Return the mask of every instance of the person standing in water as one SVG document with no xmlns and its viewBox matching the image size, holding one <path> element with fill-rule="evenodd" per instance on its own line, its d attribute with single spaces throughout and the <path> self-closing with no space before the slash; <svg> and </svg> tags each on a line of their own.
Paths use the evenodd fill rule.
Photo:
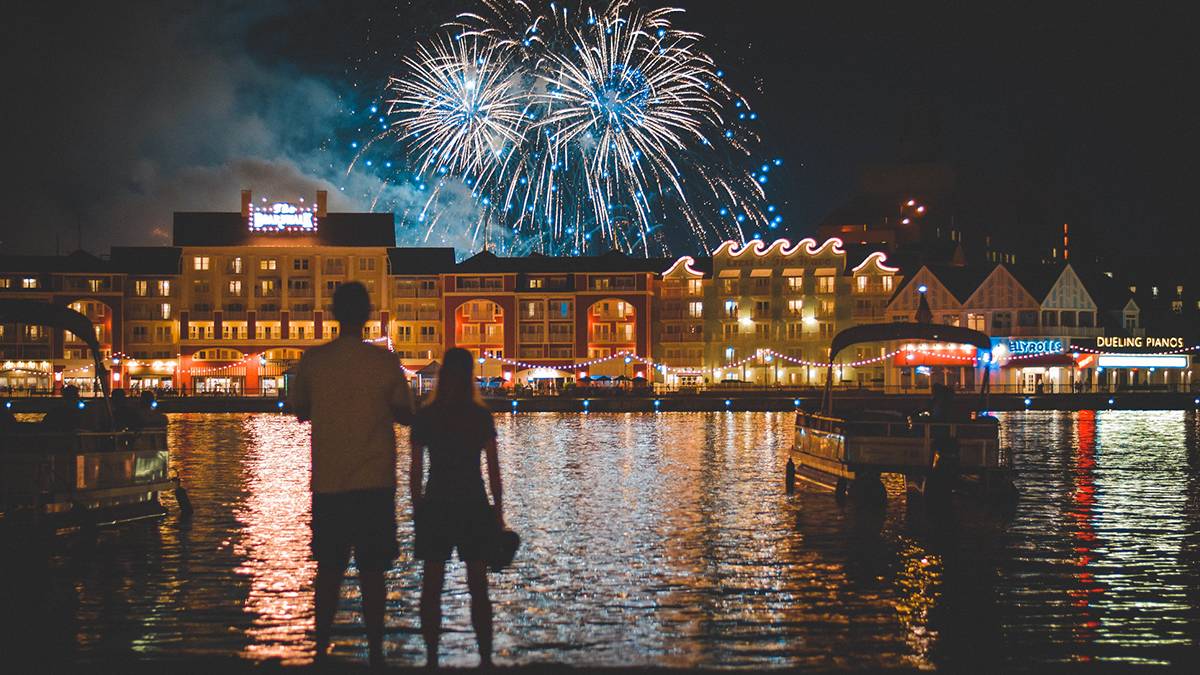
<svg viewBox="0 0 1200 675">
<path fill-rule="evenodd" d="M 421 627 L 426 645 L 428 666 L 437 666 L 442 613 L 441 603 L 446 563 L 455 549 L 466 566 L 468 587 L 471 597 L 471 617 L 479 648 L 481 666 L 492 666 L 492 608 L 488 592 L 487 561 L 498 532 L 503 528 L 502 489 L 494 423 L 490 411 L 481 400 L 474 381 L 472 354 L 462 348 L 451 348 L 445 354 L 431 401 L 417 412 L 411 432 L 410 488 L 416 529 L 415 556 L 424 562 L 420 603 Z M 490 504 L 480 470 L 480 453 L 484 452 L 492 500 Z M 422 485 L 425 450 L 429 453 L 429 483 Z"/>
<path fill-rule="evenodd" d="M 300 420 L 311 420 L 312 547 L 317 564 L 315 588 L 316 657 L 320 661 L 326 655 L 340 591 L 352 550 L 358 568 L 371 666 L 383 665 L 384 574 L 398 555 L 395 514 L 396 446 L 393 423 L 411 424 L 413 409 L 412 394 L 396 354 L 364 342 L 361 336 L 370 311 L 369 294 L 360 282 L 340 284 L 333 298 L 333 312 L 341 327 L 337 339 L 306 351 L 298 365 L 295 381 L 289 393 L 291 408 Z"/>
</svg>

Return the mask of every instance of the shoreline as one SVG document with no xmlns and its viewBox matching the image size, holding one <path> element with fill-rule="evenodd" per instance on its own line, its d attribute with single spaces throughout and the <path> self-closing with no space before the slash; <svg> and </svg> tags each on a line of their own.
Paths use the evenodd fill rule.
<svg viewBox="0 0 1200 675">
<path fill-rule="evenodd" d="M 697 394 L 628 395 L 570 396 L 538 396 L 519 398 L 484 398 L 493 412 L 536 413 L 756 412 L 817 411 L 820 407 L 822 391 L 808 389 L 804 390 L 709 391 Z M 1200 392 L 1115 392 L 1111 393 L 991 394 L 986 409 L 990 411 L 1046 410 L 1067 411 L 1094 410 L 1200 410 Z M 166 413 L 220 413 L 287 412 L 287 406 L 277 398 L 188 396 L 161 398 L 159 410 Z M 834 409 L 879 409 L 910 413 L 923 409 L 929 402 L 928 394 L 888 394 L 866 391 L 834 391 Z M 50 397 L 9 398 L 13 413 L 42 413 L 56 405 L 59 399 Z M 977 395 L 959 394 L 958 401 L 967 409 L 979 408 Z"/>
</svg>

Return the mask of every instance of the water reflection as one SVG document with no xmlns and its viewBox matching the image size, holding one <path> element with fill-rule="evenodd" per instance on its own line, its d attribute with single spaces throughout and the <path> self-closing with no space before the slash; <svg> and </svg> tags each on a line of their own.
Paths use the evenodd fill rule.
<svg viewBox="0 0 1200 675">
<path fill-rule="evenodd" d="M 235 510 L 241 535 L 234 551 L 244 561 L 233 571 L 252 579 L 244 610 L 253 618 L 246 631 L 249 641 L 242 654 L 255 658 L 279 658 L 289 661 L 304 657 L 313 646 L 308 636 L 313 624 L 312 586 L 316 568 L 310 554 L 310 462 L 308 426 L 282 416 L 263 415 L 244 418 L 243 424 L 249 445 L 246 454 L 246 498 Z"/>
<path fill-rule="evenodd" d="M 1110 411 L 1071 414 L 1036 411 L 1004 415 L 1000 433 L 1016 455 L 1022 499 L 1011 522 L 970 505 L 931 515 L 919 501 L 906 502 L 900 480 L 887 480 L 891 501 L 885 513 L 838 506 L 829 493 L 803 482 L 794 496 L 783 494 L 784 448 L 791 442 L 793 416 L 779 413 L 502 415 L 497 417 L 510 523 L 523 535 L 523 548 L 512 570 L 493 577 L 498 661 L 617 665 L 861 668 L 884 666 L 968 668 L 1095 660 L 1179 662 L 1200 636 L 1200 533 L 1199 424 L 1194 413 Z M 279 415 L 172 416 L 174 460 L 198 507 L 190 527 L 175 520 L 107 535 L 90 551 L 56 550 L 21 592 L 8 585 L 2 598 L 47 608 L 32 615 L 36 630 L 79 660 L 115 654 L 228 654 L 303 662 L 311 657 L 311 590 L 314 568 L 309 556 L 307 428 Z M 389 576 L 387 649 L 396 663 L 422 663 L 415 608 L 419 569 L 408 558 L 411 524 L 401 480 L 402 558 Z M 453 563 L 447 578 L 445 664 L 475 665 L 462 566 Z M 366 655 L 355 584 L 348 584 L 335 629 L 336 653 L 355 659 Z"/>
</svg>

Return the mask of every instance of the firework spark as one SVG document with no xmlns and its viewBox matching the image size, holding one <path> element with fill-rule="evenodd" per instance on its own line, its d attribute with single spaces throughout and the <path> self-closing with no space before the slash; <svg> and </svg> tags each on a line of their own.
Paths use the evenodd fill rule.
<svg viewBox="0 0 1200 675">
<path fill-rule="evenodd" d="M 426 45 L 404 61 L 405 73 L 390 80 L 392 133 L 402 143 L 421 174 L 464 181 L 483 208 L 473 231 L 490 241 L 493 229 L 505 232 L 518 247 L 550 253 L 581 253 L 609 246 L 648 255 L 663 253 L 680 227 L 695 244 L 708 247 L 725 238 L 745 239 L 745 231 L 773 225 L 763 210 L 763 182 L 744 168 L 753 136 L 728 124 L 725 112 L 749 107 L 725 84 L 712 59 L 700 47 L 702 36 L 673 27 L 677 9 L 639 10 L 625 0 L 616 0 L 598 12 L 586 7 L 574 12 L 552 1 L 539 9 L 522 0 L 485 0 L 481 12 L 461 15 L 448 28 L 451 33 Z"/>
</svg>

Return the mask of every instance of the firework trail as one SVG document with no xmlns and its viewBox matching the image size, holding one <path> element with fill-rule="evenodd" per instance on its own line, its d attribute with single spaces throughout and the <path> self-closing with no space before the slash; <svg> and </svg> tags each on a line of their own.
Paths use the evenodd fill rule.
<svg viewBox="0 0 1200 675">
<path fill-rule="evenodd" d="M 404 73 L 389 81 L 391 126 L 386 134 L 400 141 L 420 174 L 444 186 L 447 180 L 462 180 L 482 207 L 478 222 L 466 225 L 489 242 L 499 230 L 515 248 L 554 254 L 579 254 L 612 247 L 645 255 L 663 254 L 681 229 L 693 243 L 707 248 L 726 238 L 745 240 L 745 232 L 769 226 L 760 180 L 744 168 L 754 136 L 729 124 L 726 112 L 749 107 L 724 82 L 712 59 L 700 47 L 701 35 L 675 28 L 672 20 L 682 9 L 639 10 L 625 0 L 617 0 L 598 9 L 514 0 L 484 0 L 480 12 L 460 15 L 442 35 L 403 61 Z M 422 213 L 430 230 L 451 225 Z"/>
</svg>

